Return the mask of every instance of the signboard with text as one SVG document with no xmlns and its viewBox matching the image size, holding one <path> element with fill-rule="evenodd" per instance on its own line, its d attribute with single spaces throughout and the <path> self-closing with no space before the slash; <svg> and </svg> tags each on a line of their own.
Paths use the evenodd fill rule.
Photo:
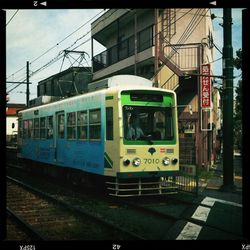
<svg viewBox="0 0 250 250">
<path fill-rule="evenodd" d="M 210 70 L 210 64 L 206 64 L 201 66 L 201 102 L 201 107 L 204 108 L 211 108 L 211 87 Z"/>
</svg>

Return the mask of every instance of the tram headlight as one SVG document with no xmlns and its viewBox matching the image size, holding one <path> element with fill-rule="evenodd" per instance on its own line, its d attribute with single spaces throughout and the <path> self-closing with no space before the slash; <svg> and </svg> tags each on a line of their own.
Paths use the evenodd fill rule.
<svg viewBox="0 0 250 250">
<path fill-rule="evenodd" d="M 129 159 L 125 159 L 124 161 L 123 159 L 123 164 L 124 166 L 128 166 L 130 164 L 130 160 Z"/>
<path fill-rule="evenodd" d="M 133 166 L 138 167 L 141 163 L 141 162 L 140 158 L 134 158 L 132 162 Z"/>
<path fill-rule="evenodd" d="M 172 158 L 172 163 L 173 165 L 177 164 L 178 160 L 177 158 Z"/>
<path fill-rule="evenodd" d="M 168 157 L 164 157 L 166 158 L 163 158 L 162 162 L 164 166 L 168 166 L 170 163 L 170 159 Z"/>
</svg>

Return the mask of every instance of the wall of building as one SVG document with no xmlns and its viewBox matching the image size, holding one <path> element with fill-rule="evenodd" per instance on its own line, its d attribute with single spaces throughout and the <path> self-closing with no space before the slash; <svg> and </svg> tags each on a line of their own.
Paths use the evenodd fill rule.
<svg viewBox="0 0 250 250">
<path fill-rule="evenodd" d="M 208 63 L 213 61 L 213 50 L 210 46 L 208 38 L 212 36 L 213 30 L 212 22 L 210 16 L 211 13 L 209 9 L 171 9 L 172 14 L 171 15 L 173 20 L 170 23 L 169 20 L 164 20 L 165 12 L 170 11 L 170 9 L 166 9 L 160 12 L 158 29 L 163 31 L 165 42 L 164 46 L 165 53 L 168 57 L 170 55 L 172 61 L 176 63 L 181 68 L 184 70 L 192 70 L 198 67 L 200 63 Z M 196 50 L 194 44 L 200 44 L 203 49 L 200 51 Z M 190 44 L 190 48 L 186 47 L 180 47 L 177 45 L 185 45 Z M 167 34 L 165 29 L 172 30 L 172 34 Z M 201 53 L 200 55 L 197 53 Z"/>
<path fill-rule="evenodd" d="M 12 135 L 17 133 L 18 123 L 17 117 L 15 116 L 10 116 L 8 117 L 7 115 L 6 120 L 6 135 Z M 12 123 L 16 124 L 15 125 L 14 129 L 13 127 L 12 129 Z"/>
<path fill-rule="evenodd" d="M 155 31 L 158 30 L 158 44 L 153 43 L 152 47 L 138 54 L 137 60 L 141 62 L 142 59 L 151 61 L 151 66 L 153 65 L 160 70 L 155 76 L 153 81 L 158 83 L 159 87 L 175 90 L 177 93 L 177 99 L 178 105 L 187 105 L 180 110 L 179 117 L 181 122 L 180 126 L 188 125 L 191 128 L 180 132 L 180 143 L 182 158 L 182 163 L 195 164 L 206 167 L 210 165 L 213 157 L 214 143 L 214 136 L 216 129 L 212 131 L 201 131 L 199 91 L 200 78 L 193 76 L 188 79 L 182 78 L 178 76 L 178 70 L 174 71 L 176 67 L 184 73 L 191 74 L 199 74 L 201 64 L 211 63 L 213 60 L 213 48 L 211 43 L 212 39 L 213 29 L 210 9 L 159 9 L 159 15 L 157 25 L 154 29 L 153 38 L 155 35 Z M 135 61 L 134 55 L 129 57 L 94 73 L 94 79 L 95 79 L 119 72 L 123 69 L 133 68 Z M 138 31 L 149 25 L 154 23 L 154 18 L 155 10 L 152 9 L 144 15 L 138 16 L 137 27 Z M 134 16 L 130 12 L 130 20 L 124 28 L 119 29 L 119 35 L 123 34 L 125 38 L 134 34 Z M 115 45 L 118 41 L 117 32 L 115 32 L 107 38 L 105 42 L 109 46 Z M 166 65 L 158 58 L 163 54 L 172 65 Z M 212 114 L 214 122 L 217 119 L 216 110 Z M 136 73 L 143 76 L 143 67 Z M 189 105 L 192 106 L 193 115 L 190 115 Z M 203 122 L 205 125 L 208 121 L 206 117 Z M 155 45 L 158 45 L 158 50 L 155 52 Z M 121 19 L 121 25 L 125 21 Z M 154 65 L 156 61 L 158 65 Z M 163 34 L 163 37 L 159 34 Z"/>
</svg>

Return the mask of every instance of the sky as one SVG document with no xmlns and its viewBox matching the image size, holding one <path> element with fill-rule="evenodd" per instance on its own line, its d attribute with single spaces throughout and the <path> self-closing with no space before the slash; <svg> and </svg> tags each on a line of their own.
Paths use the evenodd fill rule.
<svg viewBox="0 0 250 250">
<path fill-rule="evenodd" d="M 16 81 L 14 82 L 26 81 L 26 62 L 30 61 L 30 73 L 33 74 L 30 78 L 30 99 L 37 98 L 37 86 L 38 82 L 50 76 L 66 69 L 70 66 L 70 62 L 66 57 L 63 62 L 63 50 L 67 49 L 70 50 L 85 51 L 86 53 L 80 66 L 91 66 L 91 43 L 90 39 L 91 35 L 91 23 L 108 10 L 106 9 L 77 9 L 43 10 L 45 9 L 27 10 L 22 9 L 18 10 L 12 9 L 6 11 L 6 81 Z M 239 48 L 242 48 L 242 9 L 232 9 L 233 26 L 232 27 L 232 39 L 234 55 Z M 218 17 L 213 20 L 214 34 L 214 43 L 222 52 L 223 42 L 223 29 L 220 23 L 223 23 L 223 9 L 213 9 L 210 11 Z M 10 103 L 26 103 L 26 85 L 22 84 L 9 93 Z M 214 48 L 214 60 L 219 60 L 214 63 L 214 75 L 222 75 L 222 55 L 218 50 Z M 105 48 L 98 44 L 94 44 L 94 55 L 102 52 Z M 7 92 L 18 85 L 11 83 L 6 83 L 7 88 Z M 234 70 L 234 76 L 239 76 L 242 71 Z M 43 67 L 57 58 L 56 62 L 47 67 Z M 240 78 L 235 78 L 235 87 Z M 79 55 L 75 54 L 74 58 L 77 59 Z"/>
</svg>

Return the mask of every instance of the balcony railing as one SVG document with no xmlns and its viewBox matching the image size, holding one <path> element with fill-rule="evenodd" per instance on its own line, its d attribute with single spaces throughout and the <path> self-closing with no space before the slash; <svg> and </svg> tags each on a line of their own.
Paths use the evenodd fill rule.
<svg viewBox="0 0 250 250">
<path fill-rule="evenodd" d="M 165 47 L 164 52 L 165 57 L 178 67 L 179 69 L 183 71 L 188 70 L 196 70 L 200 65 L 199 61 L 200 57 L 200 44 L 184 44 L 182 45 L 175 45 L 167 46 Z"/>
<path fill-rule="evenodd" d="M 129 37 L 125 40 L 108 49 L 97 55 L 93 57 L 93 71 L 95 72 L 102 69 L 107 67 L 122 60 L 134 55 L 135 51 L 135 42 L 134 35 Z M 154 44 L 153 25 L 150 26 L 137 33 L 137 53 L 141 52 L 153 46 Z"/>
</svg>

